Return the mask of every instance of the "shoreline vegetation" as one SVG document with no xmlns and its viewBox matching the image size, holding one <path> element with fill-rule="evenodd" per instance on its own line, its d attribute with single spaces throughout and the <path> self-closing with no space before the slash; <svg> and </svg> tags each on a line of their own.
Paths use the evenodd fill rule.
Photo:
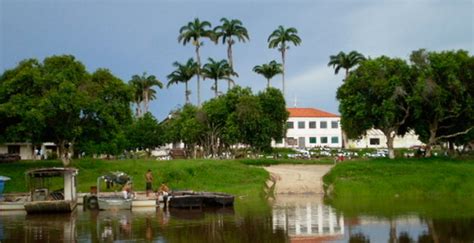
<svg viewBox="0 0 474 243">
<path fill-rule="evenodd" d="M 323 178 L 325 194 L 330 197 L 337 197 L 385 196 L 419 198 L 435 198 L 443 196 L 457 196 L 474 197 L 474 159 L 453 159 L 445 158 L 415 159 L 354 159 L 339 163 L 327 174 Z M 259 166 L 266 166 L 280 164 L 333 164 L 333 160 L 329 158 L 315 160 L 291 159 L 243 159 L 221 160 L 207 159 L 162 161 L 149 159 L 106 160 L 100 159 L 77 159 L 70 165 L 79 169 L 78 182 L 78 192 L 88 192 L 91 186 L 95 186 L 97 177 L 111 171 L 122 171 L 132 176 L 135 190 L 142 191 L 145 187 L 144 174 L 150 168 L 155 176 L 154 187 L 166 182 L 173 189 L 209 190 L 240 194 L 245 194 L 248 189 L 255 190 L 261 190 L 263 185 L 270 175 Z M 41 167 L 62 167 L 61 160 L 47 160 L 45 161 L 24 161 L 0 164 L 0 169 L 3 175 L 13 178 L 5 186 L 5 192 L 26 192 L 27 188 L 24 182 L 24 173 L 29 169 Z"/>
<path fill-rule="evenodd" d="M 474 159 L 470 158 L 460 159 L 438 158 L 428 159 L 387 159 L 349 160 L 338 164 L 323 177 L 326 202 L 348 215 L 364 212 L 370 214 L 387 216 L 417 211 L 446 217 L 460 214 L 466 216 L 468 211 L 474 212 L 474 207 L 471 203 L 474 197 Z M 78 182 L 78 192 L 89 192 L 91 186 L 95 186 L 97 177 L 111 171 L 122 171 L 132 176 L 134 191 L 145 191 L 145 172 L 151 168 L 155 179 L 153 185 L 155 190 L 161 183 L 165 183 L 174 190 L 187 190 L 225 192 L 235 195 L 237 200 L 247 205 L 255 205 L 255 210 L 266 210 L 261 206 L 271 192 L 265 183 L 270 179 L 270 175 L 262 166 L 282 164 L 292 165 L 313 164 L 333 164 L 332 160 L 251 159 L 229 160 L 181 160 L 161 161 L 141 159 L 113 160 L 89 159 L 73 160 L 72 166 L 79 169 Z M 25 161 L 0 164 L 2 174 L 13 179 L 5 184 L 5 193 L 26 192 L 25 173 L 28 169 L 42 167 L 61 167 L 63 162 L 58 161 Z M 53 188 L 62 186 L 59 181 L 53 182 Z M 119 191 L 121 188 L 112 188 L 111 191 Z"/>
<path fill-rule="evenodd" d="M 422 159 L 376 159 L 364 161 L 352 161 L 339 164 L 323 177 L 324 189 L 326 193 L 325 202 L 329 204 L 348 216 L 363 214 L 367 215 L 391 217 L 415 212 L 423 216 L 443 218 L 462 217 L 474 217 L 474 176 L 474 159 L 424 158 Z"/>
</svg>

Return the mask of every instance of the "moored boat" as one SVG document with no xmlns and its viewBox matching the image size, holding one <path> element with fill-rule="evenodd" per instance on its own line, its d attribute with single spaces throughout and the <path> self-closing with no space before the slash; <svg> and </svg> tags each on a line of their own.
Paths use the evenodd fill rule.
<svg viewBox="0 0 474 243">
<path fill-rule="evenodd" d="M 176 208 L 184 208 L 221 207 L 229 207 L 233 206 L 234 200 L 234 196 L 229 194 L 224 193 L 212 192 L 203 192 L 181 191 L 173 192 L 169 196 L 167 203 L 169 207 Z"/>
<path fill-rule="evenodd" d="M 131 177 L 123 172 L 111 172 L 111 173 L 101 176 L 97 179 L 97 201 L 99 210 L 131 210 L 132 206 L 132 197 L 130 193 L 131 189 L 132 182 Z M 124 191 L 118 195 L 114 194 L 110 196 L 100 192 L 102 182 L 105 182 L 108 186 L 112 185 L 118 185 L 122 187 L 122 188 L 128 185 L 130 186 L 130 191 Z"/>
<path fill-rule="evenodd" d="M 75 168 L 70 168 L 54 167 L 52 168 L 43 168 L 30 170 L 26 172 L 27 182 L 29 187 L 30 195 L 24 205 L 25 210 L 28 214 L 35 213 L 53 213 L 72 212 L 76 207 L 77 203 L 76 186 L 77 184 L 76 177 L 79 171 Z M 59 185 L 56 183 L 52 183 L 52 181 L 63 178 L 62 188 L 52 188 Z"/>
</svg>

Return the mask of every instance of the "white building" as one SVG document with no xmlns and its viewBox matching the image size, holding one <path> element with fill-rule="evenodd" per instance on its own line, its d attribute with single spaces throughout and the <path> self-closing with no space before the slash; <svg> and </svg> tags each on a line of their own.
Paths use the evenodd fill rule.
<svg viewBox="0 0 474 243">
<path fill-rule="evenodd" d="M 342 146 L 341 136 L 340 119 L 338 115 L 312 108 L 288 108 L 289 116 L 287 124 L 287 132 L 285 141 L 283 142 L 272 144 L 276 147 L 289 147 L 300 148 L 323 147 L 329 147 L 338 148 Z"/>
<path fill-rule="evenodd" d="M 40 158 L 46 159 L 50 155 L 54 153 L 58 154 L 58 150 L 57 146 L 53 143 L 49 142 L 41 144 L 41 147 L 35 148 L 31 143 L 26 142 L 22 143 L 8 143 L 0 144 L 0 154 L 16 154 L 20 156 L 21 160 L 25 160 L 42 159 Z"/>
<path fill-rule="evenodd" d="M 349 144 L 348 148 L 387 148 L 387 141 L 385 136 L 381 130 L 375 129 L 367 130 L 366 134 L 359 139 L 350 139 L 348 144 Z M 420 146 L 425 145 L 419 139 L 418 135 L 412 129 L 403 136 L 396 136 L 394 140 L 394 148 L 409 148 L 413 146 Z"/>
</svg>

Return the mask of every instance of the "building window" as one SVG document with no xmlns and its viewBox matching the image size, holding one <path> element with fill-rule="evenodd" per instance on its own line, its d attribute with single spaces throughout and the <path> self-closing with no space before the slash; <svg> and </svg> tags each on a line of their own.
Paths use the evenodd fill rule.
<svg viewBox="0 0 474 243">
<path fill-rule="evenodd" d="M 305 122 L 303 121 L 299 121 L 298 124 L 298 128 L 300 129 L 304 129 L 305 127 Z"/>
<path fill-rule="evenodd" d="M 293 129 L 294 127 L 294 126 L 293 122 L 287 122 L 287 128 L 289 129 Z"/>
<path fill-rule="evenodd" d="M 8 154 L 20 154 L 20 146 L 18 145 L 8 145 Z"/>
<path fill-rule="evenodd" d="M 321 137 L 320 140 L 321 140 L 321 144 L 327 144 L 328 142 L 328 138 L 326 137 Z"/>
<path fill-rule="evenodd" d="M 327 128 L 327 122 L 325 121 L 321 121 L 320 124 L 320 128 L 324 129 Z"/>
<path fill-rule="evenodd" d="M 282 144 L 283 143 L 283 139 L 281 137 L 280 139 L 276 139 L 275 142 L 275 144 Z"/>
<path fill-rule="evenodd" d="M 370 138 L 370 145 L 380 145 L 380 139 L 378 138 Z"/>
<path fill-rule="evenodd" d="M 309 139 L 309 143 L 312 144 L 316 144 L 317 142 L 317 141 L 316 137 L 310 137 Z"/>
<path fill-rule="evenodd" d="M 316 129 L 316 121 L 310 121 L 309 124 L 309 128 L 312 129 Z"/>
<path fill-rule="evenodd" d="M 339 139 L 336 135 L 336 137 L 331 137 L 331 142 L 332 144 L 336 144 L 339 143 Z"/>
<path fill-rule="evenodd" d="M 338 125 L 338 121 L 332 121 L 331 124 L 331 128 L 336 129 L 337 129 L 339 124 Z"/>
</svg>

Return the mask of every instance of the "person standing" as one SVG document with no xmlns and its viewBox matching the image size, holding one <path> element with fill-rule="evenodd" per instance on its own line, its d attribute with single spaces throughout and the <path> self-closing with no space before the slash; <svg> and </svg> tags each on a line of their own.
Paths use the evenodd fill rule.
<svg viewBox="0 0 474 243">
<path fill-rule="evenodd" d="M 153 177 L 152 173 L 150 169 L 149 168 L 146 174 L 145 173 L 146 185 L 146 194 L 147 198 L 149 196 L 149 192 L 152 191 L 152 187 Z"/>
</svg>

